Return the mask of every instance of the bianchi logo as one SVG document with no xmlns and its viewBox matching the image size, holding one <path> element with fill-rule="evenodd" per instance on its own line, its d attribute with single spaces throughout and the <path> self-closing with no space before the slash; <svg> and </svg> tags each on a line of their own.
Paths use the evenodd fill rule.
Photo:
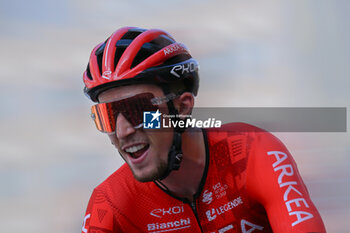
<svg viewBox="0 0 350 233">
<path fill-rule="evenodd" d="M 159 222 L 148 224 L 147 223 L 147 228 L 149 233 L 157 233 L 173 231 L 179 230 L 191 227 L 190 217 L 186 219 L 181 219 L 174 221 L 159 223 Z"/>
<path fill-rule="evenodd" d="M 202 202 L 207 204 L 208 205 L 212 203 L 213 199 L 213 193 L 208 191 L 209 190 L 205 190 L 203 194 L 203 197 Z"/>
</svg>

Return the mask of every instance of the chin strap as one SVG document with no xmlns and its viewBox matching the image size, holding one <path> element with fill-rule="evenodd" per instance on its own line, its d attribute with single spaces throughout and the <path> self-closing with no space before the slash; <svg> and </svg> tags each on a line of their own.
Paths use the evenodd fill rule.
<svg viewBox="0 0 350 233">
<path fill-rule="evenodd" d="M 169 151 L 168 156 L 168 165 L 166 170 L 163 175 L 159 178 L 159 180 L 163 180 L 164 179 L 174 170 L 178 170 L 180 167 L 181 162 L 183 157 L 182 148 L 182 134 L 185 130 L 185 128 L 181 128 L 175 127 L 174 130 L 173 142 Z M 175 117 L 174 121 L 178 121 L 181 120 L 178 116 L 178 112 L 174 106 L 173 101 L 171 100 L 167 102 L 167 104 L 170 115 L 174 115 Z M 167 87 L 162 86 L 164 94 L 170 93 L 170 92 Z"/>
<path fill-rule="evenodd" d="M 159 180 L 162 180 L 165 179 L 173 170 L 177 170 L 181 167 L 180 166 L 183 156 L 181 146 L 182 144 L 181 135 L 182 137 L 181 133 L 175 131 L 174 134 L 173 143 L 168 154 L 168 165 L 166 170 L 162 176 L 162 177 L 159 178 Z"/>
</svg>

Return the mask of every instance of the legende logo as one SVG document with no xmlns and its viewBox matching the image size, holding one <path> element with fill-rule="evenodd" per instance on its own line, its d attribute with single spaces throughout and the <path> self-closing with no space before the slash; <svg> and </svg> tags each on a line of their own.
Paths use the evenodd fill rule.
<svg viewBox="0 0 350 233">
<path fill-rule="evenodd" d="M 160 127 L 160 118 L 161 114 L 158 109 L 157 111 L 154 111 L 144 112 L 143 119 L 143 127 L 146 129 L 159 129 Z"/>
</svg>

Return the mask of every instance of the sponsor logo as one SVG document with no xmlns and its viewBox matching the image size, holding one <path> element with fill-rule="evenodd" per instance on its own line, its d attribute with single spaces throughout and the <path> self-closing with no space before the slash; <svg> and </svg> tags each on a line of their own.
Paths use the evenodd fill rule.
<svg viewBox="0 0 350 233">
<path fill-rule="evenodd" d="M 215 209 L 213 208 L 210 210 L 206 211 L 206 214 L 208 221 L 212 221 L 212 220 L 216 219 L 217 215 L 216 216 Z"/>
<path fill-rule="evenodd" d="M 269 156 L 273 155 L 277 159 L 272 165 L 273 169 L 274 167 L 274 172 L 279 172 L 278 181 L 279 187 L 284 189 L 286 187 L 283 197 L 289 216 L 295 216 L 296 220 L 290 225 L 294 226 L 309 219 L 313 218 L 313 214 L 306 211 L 309 206 L 307 202 L 303 197 L 303 194 L 298 190 L 298 186 L 299 186 L 297 181 L 290 181 L 290 178 L 294 176 L 294 172 L 292 164 L 280 164 L 289 158 L 286 153 L 279 151 L 270 151 L 266 153 Z M 289 199 L 289 195 L 291 192 L 294 197 L 297 195 L 301 197 L 299 198 Z M 284 181 L 284 177 L 288 177 L 288 181 Z M 293 210 L 292 204 L 295 206 Z M 299 210 L 296 210 L 297 207 L 299 207 Z"/>
<path fill-rule="evenodd" d="M 226 194 L 226 190 L 228 189 L 228 185 L 226 184 L 222 185 L 220 182 L 218 183 L 217 184 L 213 186 L 214 192 L 217 199 L 221 199 L 220 198 L 225 196 Z"/>
<path fill-rule="evenodd" d="M 183 47 L 178 44 L 173 44 L 168 47 L 164 49 L 164 55 L 168 55 L 181 49 L 183 49 Z"/>
<path fill-rule="evenodd" d="M 112 71 L 104 71 L 102 75 L 102 78 L 107 79 L 109 80 L 111 77 Z"/>
<path fill-rule="evenodd" d="M 160 127 L 160 118 L 161 114 L 158 109 L 157 111 L 144 112 L 143 119 L 143 127 L 146 129 L 159 129 Z"/>
<path fill-rule="evenodd" d="M 193 72 L 198 69 L 198 65 L 196 63 L 192 62 L 189 63 L 187 63 L 179 65 L 174 66 L 171 70 L 170 73 L 175 76 L 175 77 L 180 78 L 182 74 L 189 73 Z"/>
<path fill-rule="evenodd" d="M 182 205 L 180 206 L 176 206 L 168 208 L 163 208 L 155 209 L 150 212 L 150 215 L 155 216 L 153 217 L 161 218 L 166 215 L 174 215 L 182 213 L 184 213 L 184 206 Z"/>
<path fill-rule="evenodd" d="M 211 202 L 212 203 L 213 200 L 212 195 L 213 197 L 213 193 L 208 191 L 209 190 L 205 190 L 203 194 L 203 197 L 202 202 L 206 203 L 208 206 Z"/>
<path fill-rule="evenodd" d="M 161 223 L 157 222 L 155 223 L 147 224 L 147 228 L 149 233 L 156 233 L 174 231 L 179 230 L 191 227 L 190 217 L 186 219 L 181 219 L 173 221 Z"/>
<path fill-rule="evenodd" d="M 238 206 L 242 204 L 243 204 L 243 202 L 240 196 L 235 199 L 231 201 L 230 201 L 223 205 L 217 208 L 213 208 L 210 210 L 206 211 L 206 216 L 207 214 L 208 221 L 211 221 L 215 219 L 217 215 L 219 215 L 223 214 L 228 211 L 229 211 Z"/>
<path fill-rule="evenodd" d="M 250 233 L 254 231 L 255 230 L 257 230 L 262 231 L 264 227 L 254 224 L 243 219 L 241 221 L 241 227 L 242 233 Z M 246 228 L 246 226 L 249 226 L 250 227 L 248 231 Z"/>
<path fill-rule="evenodd" d="M 91 217 L 91 214 L 87 214 L 84 219 L 82 228 L 82 232 L 87 233 L 87 228 L 85 228 L 87 220 Z"/>
<path fill-rule="evenodd" d="M 101 224 L 105 216 L 108 211 L 103 209 L 97 209 L 98 215 L 98 217 Z"/>
<path fill-rule="evenodd" d="M 229 225 L 223 228 L 219 229 L 218 233 L 219 232 L 220 233 L 224 233 L 234 228 L 232 224 Z"/>
</svg>

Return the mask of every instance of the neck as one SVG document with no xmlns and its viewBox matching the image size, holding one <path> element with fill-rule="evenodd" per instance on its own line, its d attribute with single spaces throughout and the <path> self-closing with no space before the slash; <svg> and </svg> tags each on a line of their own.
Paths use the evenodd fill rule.
<svg viewBox="0 0 350 233">
<path fill-rule="evenodd" d="M 206 156 L 205 145 L 202 131 L 199 129 L 194 129 L 192 128 L 185 131 L 182 135 L 182 145 L 183 159 L 180 167 L 178 171 L 172 171 L 167 178 L 161 181 L 169 190 L 171 192 L 175 195 L 192 201 L 194 194 L 198 191 L 203 175 L 205 167 Z"/>
</svg>

